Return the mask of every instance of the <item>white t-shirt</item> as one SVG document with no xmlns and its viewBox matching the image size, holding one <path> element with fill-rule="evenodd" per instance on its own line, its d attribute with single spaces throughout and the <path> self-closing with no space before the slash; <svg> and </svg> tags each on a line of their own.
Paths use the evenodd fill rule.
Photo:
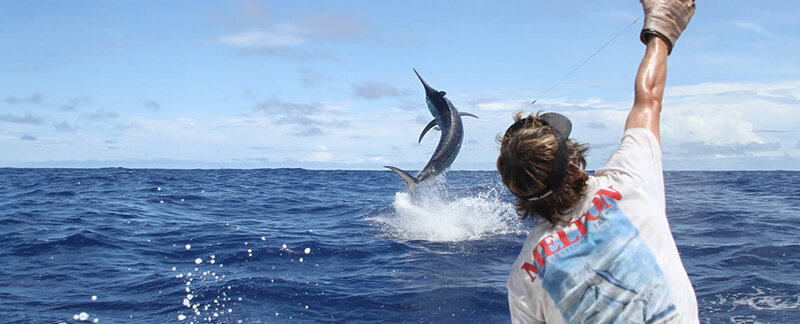
<svg viewBox="0 0 800 324">
<path fill-rule="evenodd" d="M 653 133 L 646 129 L 639 128 L 626 131 L 617 150 L 610 157 L 605 167 L 598 169 L 588 181 L 584 199 L 571 212 L 561 217 L 571 221 L 554 225 L 543 220 L 531 230 L 521 251 L 513 266 L 507 283 L 511 317 L 513 323 L 602 323 L 609 322 L 640 323 L 698 323 L 697 303 L 693 288 L 682 263 L 665 214 L 665 199 L 660 145 Z"/>
</svg>

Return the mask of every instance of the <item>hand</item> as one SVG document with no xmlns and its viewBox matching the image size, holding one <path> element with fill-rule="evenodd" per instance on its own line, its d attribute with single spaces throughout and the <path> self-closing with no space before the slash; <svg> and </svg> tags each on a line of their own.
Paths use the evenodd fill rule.
<svg viewBox="0 0 800 324">
<path fill-rule="evenodd" d="M 640 0 L 645 14 L 645 21 L 640 36 L 641 41 L 646 44 L 651 36 L 658 36 L 665 40 L 668 46 L 668 53 L 671 53 L 675 43 L 690 21 L 695 11 L 695 0 Z"/>
</svg>

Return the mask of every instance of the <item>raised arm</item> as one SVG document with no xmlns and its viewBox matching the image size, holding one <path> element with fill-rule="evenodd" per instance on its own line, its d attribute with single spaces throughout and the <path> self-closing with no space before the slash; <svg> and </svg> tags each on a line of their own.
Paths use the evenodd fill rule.
<svg viewBox="0 0 800 324">
<path fill-rule="evenodd" d="M 667 59 L 679 37 L 688 24 L 695 11 L 695 5 L 694 0 L 641 0 L 645 16 L 645 22 L 639 38 L 648 46 L 639 67 L 635 82 L 635 94 L 634 103 L 626 121 L 626 130 L 630 128 L 646 128 L 652 131 L 660 143 L 660 116 L 666 79 Z"/>
<path fill-rule="evenodd" d="M 662 105 L 662 100 L 666 79 L 668 49 L 668 45 L 661 37 L 650 37 L 647 43 L 647 49 L 639 67 L 635 82 L 635 94 L 633 106 L 627 118 L 625 129 L 636 128 L 646 128 L 652 131 L 660 143 L 660 116 Z"/>
</svg>

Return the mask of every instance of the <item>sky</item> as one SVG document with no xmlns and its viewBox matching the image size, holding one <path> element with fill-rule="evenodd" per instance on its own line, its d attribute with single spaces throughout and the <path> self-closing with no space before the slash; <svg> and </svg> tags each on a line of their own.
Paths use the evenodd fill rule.
<svg viewBox="0 0 800 324">
<path fill-rule="evenodd" d="M 418 144 L 417 137 L 432 117 L 426 107 L 423 88 L 411 69 L 417 69 L 431 86 L 444 91 L 458 109 L 481 117 L 464 119 L 465 139 L 453 170 L 493 170 L 499 149 L 494 137 L 509 126 L 514 112 L 556 111 L 573 119 L 572 140 L 590 144 L 588 170 L 601 167 L 619 142 L 633 97 L 633 80 L 645 48 L 639 41 L 641 7 L 638 1 L 140 1 L 0 1 L 0 167 L 253 168 L 380 169 L 386 164 L 409 170 L 421 169 L 434 151 L 440 134 L 432 131 Z M 670 56 L 661 125 L 665 170 L 800 170 L 800 47 L 799 1 L 697 0 L 697 12 Z M 568 77 L 549 92 L 545 91 L 569 73 Z"/>
</svg>

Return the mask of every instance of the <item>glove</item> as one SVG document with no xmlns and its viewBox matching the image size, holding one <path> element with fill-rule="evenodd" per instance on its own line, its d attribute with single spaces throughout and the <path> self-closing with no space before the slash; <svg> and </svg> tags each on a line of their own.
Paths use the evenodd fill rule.
<svg viewBox="0 0 800 324">
<path fill-rule="evenodd" d="M 652 36 L 658 36 L 665 40 L 668 45 L 668 53 L 671 53 L 675 43 L 688 24 L 695 11 L 695 0 L 640 0 L 644 10 L 645 19 L 643 28 L 640 34 L 641 41 L 646 44 Z"/>
</svg>

